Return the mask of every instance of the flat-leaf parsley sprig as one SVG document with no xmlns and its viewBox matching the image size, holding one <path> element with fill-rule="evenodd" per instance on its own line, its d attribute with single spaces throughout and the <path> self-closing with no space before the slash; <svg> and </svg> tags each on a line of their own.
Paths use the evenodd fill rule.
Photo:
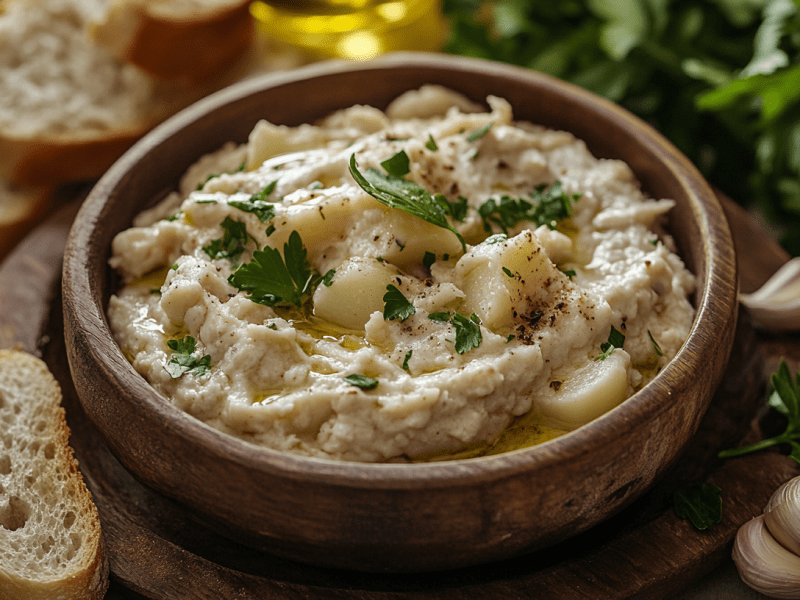
<svg viewBox="0 0 800 600">
<path fill-rule="evenodd" d="M 484 228 L 487 232 L 492 232 L 492 225 L 497 225 L 505 234 L 510 229 L 522 222 L 533 222 L 538 226 L 545 225 L 554 230 L 557 223 L 573 215 L 573 202 L 577 201 L 581 195 L 577 194 L 568 195 L 563 191 L 561 182 L 557 180 L 550 186 L 543 184 L 536 187 L 534 192 L 530 194 L 531 201 L 521 198 L 513 198 L 505 194 L 498 201 L 493 198 L 488 199 L 477 208 L 483 222 Z"/>
<path fill-rule="evenodd" d="M 462 250 L 466 253 L 466 242 L 460 233 L 449 223 L 447 218 L 451 211 L 445 198 L 442 194 L 433 195 L 424 188 L 416 183 L 390 173 L 385 174 L 374 168 L 368 168 L 363 174 L 359 171 L 354 153 L 350 159 L 349 171 L 358 185 L 367 193 L 384 205 L 401 210 L 418 217 L 432 224 L 446 229 L 455 234 L 462 246 Z M 394 158 L 384 162 L 396 167 L 401 160 Z"/>
<path fill-rule="evenodd" d="M 480 320 L 474 312 L 469 318 L 459 313 L 441 312 L 429 313 L 429 319 L 439 322 L 452 324 L 456 333 L 455 344 L 456 353 L 462 354 L 479 347 L 482 342 L 482 334 L 480 328 Z"/>
<path fill-rule="evenodd" d="M 267 246 L 262 250 L 253 252 L 253 259 L 248 263 L 241 265 L 228 279 L 229 283 L 241 291 L 249 291 L 249 299 L 257 303 L 269 306 L 293 306 L 301 308 L 310 297 L 322 279 L 321 275 L 312 269 L 308 260 L 306 250 L 297 231 L 293 231 L 284 245 L 283 257 L 277 249 Z"/>
<path fill-rule="evenodd" d="M 196 341 L 194 337 L 188 335 L 180 339 L 174 339 L 168 340 L 167 344 L 170 349 L 174 351 L 168 360 L 166 367 L 172 378 L 180 378 L 183 374 L 188 373 L 197 376 L 204 376 L 210 374 L 210 355 L 204 355 L 200 357 L 193 356 L 196 351 Z"/>
<path fill-rule="evenodd" d="M 777 370 L 771 377 L 773 391 L 768 400 L 768 404 L 787 417 L 786 429 L 782 434 L 745 446 L 724 450 L 717 455 L 721 458 L 730 458 L 758 451 L 775 445 L 788 444 L 790 448 L 790 457 L 800 463 L 800 411 L 800 373 L 796 373 L 793 379 L 785 361 L 781 361 Z"/>
</svg>

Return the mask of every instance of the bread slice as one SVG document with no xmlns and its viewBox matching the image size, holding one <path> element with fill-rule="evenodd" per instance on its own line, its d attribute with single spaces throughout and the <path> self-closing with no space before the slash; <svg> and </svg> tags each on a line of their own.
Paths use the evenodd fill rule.
<svg viewBox="0 0 800 600">
<path fill-rule="evenodd" d="M 233 81 L 220 77 L 206 85 L 185 86 L 178 82 L 157 79 L 135 66 L 122 61 L 108 50 L 92 42 L 89 37 L 90 24 L 109 7 L 108 0 L 8 0 L 0 13 L 0 164 L 0 178 L 20 184 L 47 184 L 96 179 L 135 141 L 163 119 L 207 94 Z M 163 46 L 159 49 L 169 59 Z"/>
<path fill-rule="evenodd" d="M 11 600 L 65 599 L 102 599 L 108 584 L 108 570 L 97 510 L 78 470 L 78 466 L 68 442 L 69 432 L 61 402 L 61 389 L 44 362 L 26 353 L 12 350 L 0 350 L 0 598 Z"/>
<path fill-rule="evenodd" d="M 33 226 L 51 204 L 52 194 L 51 188 L 45 187 L 20 187 L 0 180 L 0 262 Z"/>
<path fill-rule="evenodd" d="M 91 24 L 92 35 L 96 42 L 108 48 L 122 60 L 136 65 L 155 76 L 191 83 L 208 81 L 245 54 L 251 42 L 254 29 L 254 21 L 249 12 L 249 0 L 111 0 L 102 12 Z"/>
</svg>

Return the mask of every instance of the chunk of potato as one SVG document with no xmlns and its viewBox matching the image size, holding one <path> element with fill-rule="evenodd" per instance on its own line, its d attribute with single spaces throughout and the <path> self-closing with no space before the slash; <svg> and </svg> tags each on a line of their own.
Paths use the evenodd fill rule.
<svg viewBox="0 0 800 600">
<path fill-rule="evenodd" d="M 575 370 L 561 381 L 558 376 L 554 376 L 555 386 L 552 382 L 546 392 L 534 400 L 539 410 L 553 425 L 567 429 L 575 429 L 599 417 L 619 404 L 626 398 L 628 391 L 627 369 L 630 363 L 630 357 L 625 351 L 617 350 L 603 360 L 594 360 Z"/>
<path fill-rule="evenodd" d="M 458 256 L 462 250 L 461 244 L 455 234 L 448 230 L 433 224 L 399 209 L 389 209 L 386 214 L 385 221 L 386 228 L 394 237 L 394 242 L 383 256 L 386 260 L 403 269 L 408 269 L 422 264 L 425 253 L 429 252 L 433 253 L 438 257 L 445 255 Z"/>
<path fill-rule="evenodd" d="M 545 280 L 556 273 L 556 269 L 531 231 L 524 231 L 518 235 L 503 242 L 491 244 L 485 243 L 476 246 L 459 260 L 456 268 L 462 278 L 462 289 L 466 295 L 467 310 L 476 313 L 484 325 L 491 330 L 496 331 L 512 326 L 514 308 L 523 300 L 536 299 L 542 294 Z"/>
<path fill-rule="evenodd" d="M 337 269 L 330 286 L 320 285 L 315 292 L 313 298 L 315 315 L 328 321 L 349 329 L 363 330 L 372 313 L 378 311 L 382 312 L 384 307 L 383 297 L 386 292 L 386 287 L 396 279 L 397 273 L 392 267 L 371 258 L 353 257 L 344 261 Z"/>
</svg>

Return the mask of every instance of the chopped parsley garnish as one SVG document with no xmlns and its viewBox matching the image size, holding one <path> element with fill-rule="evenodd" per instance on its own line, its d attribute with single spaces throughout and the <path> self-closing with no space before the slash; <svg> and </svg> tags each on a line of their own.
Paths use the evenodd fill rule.
<svg viewBox="0 0 800 600">
<path fill-rule="evenodd" d="M 267 328 L 274 331 L 277 331 L 278 329 L 277 325 L 275 323 L 271 323 L 267 325 Z"/>
<path fill-rule="evenodd" d="M 425 147 L 429 150 L 434 151 L 438 150 L 438 146 L 435 141 L 431 134 L 429 134 L 428 140 L 425 144 Z"/>
<path fill-rule="evenodd" d="M 522 222 L 534 222 L 537 226 L 546 225 L 551 229 L 555 229 L 556 223 L 572 215 L 572 202 L 580 198 L 579 194 L 568 195 L 563 192 L 560 181 L 556 181 L 549 187 L 545 184 L 536 187 L 534 192 L 530 195 L 531 201 L 520 198 L 516 199 L 504 194 L 498 201 L 491 197 L 477 208 L 487 232 L 492 232 L 492 225 L 498 226 L 506 235 L 509 229 Z"/>
<path fill-rule="evenodd" d="M 415 313 L 415 307 L 403 294 L 396 286 L 389 284 L 386 288 L 386 292 L 383 298 L 385 305 L 383 313 L 385 320 L 393 320 L 397 319 L 403 321 Z"/>
<path fill-rule="evenodd" d="M 335 274 L 335 269 L 331 269 L 325 273 L 322 278 L 321 282 L 325 287 L 329 287 L 332 285 L 332 281 Z"/>
<path fill-rule="evenodd" d="M 450 225 L 447 219 L 448 212 L 446 199 L 440 195 L 432 196 L 427 190 L 415 183 L 389 174 L 385 175 L 378 170 L 369 168 L 363 175 L 358 169 L 354 154 L 350 159 L 350 173 L 361 188 L 366 192 L 384 205 L 407 212 L 437 226 L 447 229 L 454 233 L 462 245 L 462 250 L 466 253 L 466 243 L 460 233 Z"/>
<path fill-rule="evenodd" d="M 149 293 L 155 295 L 161 295 L 162 293 L 160 288 L 154 288 L 150 290 Z"/>
<path fill-rule="evenodd" d="M 183 211 L 179 211 L 179 212 L 166 218 L 165 221 L 172 222 L 177 220 L 184 214 Z"/>
<path fill-rule="evenodd" d="M 564 274 L 571 278 L 576 276 L 576 271 L 573 269 L 569 269 L 563 271 Z"/>
<path fill-rule="evenodd" d="M 426 251 L 423 257 L 423 264 L 426 268 L 430 270 L 431 266 L 435 262 L 436 258 L 435 254 L 429 251 Z"/>
<path fill-rule="evenodd" d="M 800 463 L 800 434 L 800 373 L 796 373 L 793 379 L 786 362 L 782 360 L 776 372 L 771 376 L 772 392 L 768 399 L 768 404 L 786 417 L 787 423 L 785 431 L 779 435 L 765 439 L 750 445 L 724 450 L 717 455 L 721 458 L 730 458 L 758 451 L 775 445 L 788 444 L 790 450 L 789 457 Z"/>
<path fill-rule="evenodd" d="M 175 263 L 169 268 L 172 270 L 177 271 L 178 269 L 178 265 L 179 264 Z"/>
<path fill-rule="evenodd" d="M 408 350 L 405 355 L 402 367 L 404 370 L 409 371 L 409 361 L 412 355 L 412 350 Z"/>
<path fill-rule="evenodd" d="M 509 334 L 511 335 L 508 335 L 506 342 L 509 343 L 515 339 L 517 337 L 513 334 Z"/>
<path fill-rule="evenodd" d="M 465 222 L 469 207 L 467 197 L 459 196 L 457 201 L 447 202 L 450 213 L 454 220 L 461 222 Z"/>
<path fill-rule="evenodd" d="M 401 178 L 410 173 L 410 161 L 405 151 L 401 150 L 390 158 L 380 163 L 382 167 L 386 170 L 388 174 L 396 177 Z"/>
<path fill-rule="evenodd" d="M 593 360 L 604 360 L 613 353 L 614 349 L 622 349 L 624 343 L 625 337 L 622 333 L 617 330 L 612 326 L 607 342 L 602 343 L 600 346 L 601 354 Z"/>
<path fill-rule="evenodd" d="M 437 322 L 450 323 L 454 328 L 456 334 L 455 343 L 456 353 L 463 354 L 475 348 L 479 347 L 482 342 L 482 336 L 480 328 L 480 320 L 474 312 L 469 318 L 459 313 L 438 312 L 428 314 L 429 319 Z"/>
<path fill-rule="evenodd" d="M 233 263 L 237 263 L 246 248 L 246 246 L 250 237 L 247 231 L 246 226 L 243 222 L 234 220 L 227 216 L 220 225 L 223 230 L 223 238 L 213 240 L 207 245 L 202 248 L 211 259 L 228 259 Z"/>
<path fill-rule="evenodd" d="M 654 351 L 659 357 L 664 355 L 660 347 L 656 341 L 653 337 L 651 332 L 648 329 L 648 335 L 652 343 Z"/>
<path fill-rule="evenodd" d="M 505 275 L 511 278 L 515 278 L 515 274 L 507 268 L 506 267 L 502 267 L 502 271 L 503 271 Z"/>
<path fill-rule="evenodd" d="M 198 204 L 217 204 L 217 200 L 213 199 L 206 199 L 204 200 L 196 200 L 195 203 Z"/>
<path fill-rule="evenodd" d="M 274 203 L 267 202 L 267 199 L 275 188 L 278 180 L 274 180 L 259 192 L 250 196 L 246 201 L 230 201 L 229 205 L 245 212 L 251 213 L 256 215 L 260 222 L 266 223 L 275 217 L 275 210 Z"/>
<path fill-rule="evenodd" d="M 345 377 L 344 378 L 345 381 L 357 387 L 368 390 L 376 388 L 379 383 L 377 379 L 369 377 L 364 375 L 358 374 L 352 374 Z"/>
<path fill-rule="evenodd" d="M 308 300 L 321 279 L 320 275 L 312 270 L 299 234 L 293 230 L 284 246 L 283 258 L 278 250 L 270 247 L 255 251 L 251 261 L 240 266 L 228 279 L 229 283 L 240 290 L 249 292 L 249 298 L 254 302 L 270 306 L 295 306 L 299 308 Z"/>
<path fill-rule="evenodd" d="M 172 378 L 178 378 L 187 373 L 197 376 L 202 376 L 210 374 L 210 355 L 205 355 L 199 358 L 193 355 L 196 350 L 196 340 L 191 336 L 186 336 L 180 340 L 174 339 L 167 342 L 168 347 L 175 352 L 169 359 L 167 363 L 167 369 Z"/>
<path fill-rule="evenodd" d="M 676 515 L 683 519 L 688 519 L 696 529 L 701 530 L 709 529 L 721 521 L 722 513 L 721 489 L 711 484 L 702 483 L 698 485 L 691 485 L 680 488 L 673 493 L 673 504 Z"/>
<path fill-rule="evenodd" d="M 493 124 L 494 123 L 490 122 L 485 125 L 469 134 L 466 138 L 468 142 L 472 142 L 476 141 L 481 138 L 489 131 Z"/>
</svg>

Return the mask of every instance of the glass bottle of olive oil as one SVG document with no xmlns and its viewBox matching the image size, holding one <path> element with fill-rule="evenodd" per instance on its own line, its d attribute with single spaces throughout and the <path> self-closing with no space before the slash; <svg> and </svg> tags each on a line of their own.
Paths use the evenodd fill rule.
<svg viewBox="0 0 800 600">
<path fill-rule="evenodd" d="M 266 35 L 273 40 L 298 48 L 314 59 L 335 57 L 357 59 L 368 59 L 388 51 L 409 50 L 438 51 L 444 42 L 445 28 L 439 0 L 256 0 L 251 6 L 251 12 Z"/>
</svg>

